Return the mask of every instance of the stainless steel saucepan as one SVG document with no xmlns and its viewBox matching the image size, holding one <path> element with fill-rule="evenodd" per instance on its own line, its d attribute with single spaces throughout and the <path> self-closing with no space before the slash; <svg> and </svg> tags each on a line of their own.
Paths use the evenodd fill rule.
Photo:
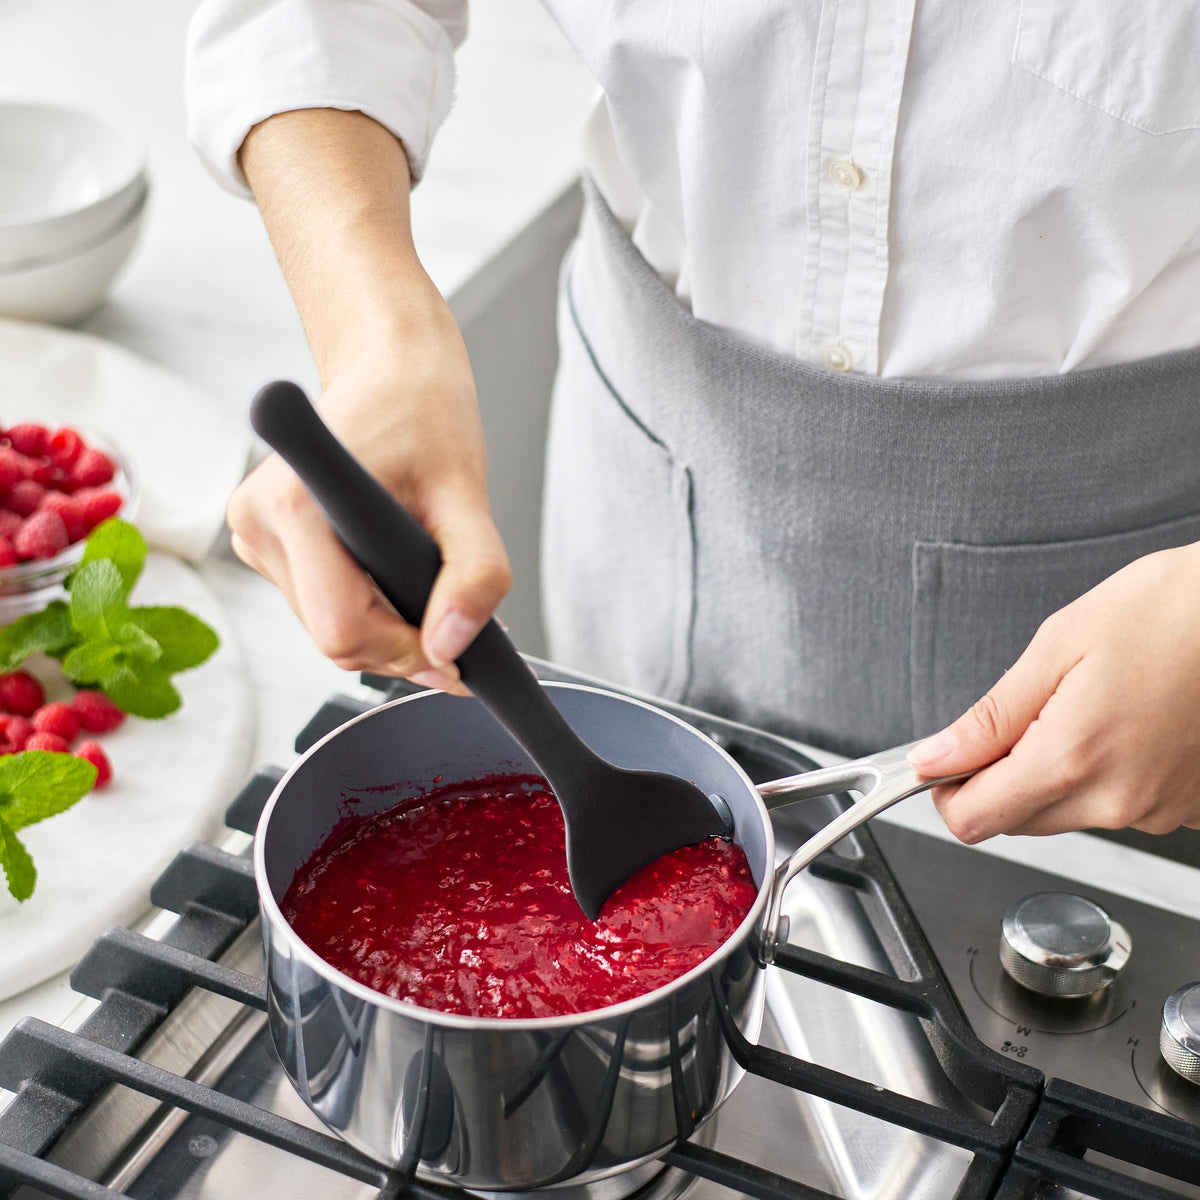
<svg viewBox="0 0 1200 1200">
<path fill-rule="evenodd" d="M 655 1159 L 712 1115 L 742 1077 L 735 1047 L 758 1039 L 764 1008 L 764 970 L 778 945 L 782 893 L 796 873 L 857 825 L 898 801 L 943 781 L 921 780 L 906 763 L 904 748 L 755 787 L 731 756 L 692 726 L 648 704 L 599 689 L 568 684 L 544 684 L 558 708 L 583 739 L 615 764 L 674 773 L 723 798 L 733 816 L 732 836 L 746 854 L 759 894 L 740 928 L 706 961 L 668 985 L 630 1001 L 586 1013 L 543 1019 L 472 1018 L 424 1009 L 379 994 L 333 969 L 295 935 L 278 907 L 294 876 L 345 814 L 347 797 L 355 797 L 355 813 L 369 813 L 439 786 L 502 772 L 533 773 L 532 764 L 480 703 L 431 691 L 394 701 L 352 720 L 311 747 L 282 778 L 262 813 L 253 854 L 265 939 L 270 1028 L 282 1064 L 303 1099 L 330 1128 L 370 1156 L 425 1178 L 490 1192 L 588 1183 L 629 1170 L 657 1171 Z M 777 867 L 768 808 L 848 789 L 863 797 Z"/>
</svg>

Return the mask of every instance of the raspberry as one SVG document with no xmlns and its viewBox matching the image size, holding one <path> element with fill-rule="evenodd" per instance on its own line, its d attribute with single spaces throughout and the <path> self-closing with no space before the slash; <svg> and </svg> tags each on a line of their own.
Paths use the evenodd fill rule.
<svg viewBox="0 0 1200 1200">
<path fill-rule="evenodd" d="M 8 510 L 23 517 L 29 517 L 39 508 L 46 494 L 46 489 L 42 484 L 30 479 L 23 479 L 11 484 L 6 503 Z"/>
<path fill-rule="evenodd" d="M 0 568 L 14 565 L 18 563 L 19 559 L 12 542 L 9 538 L 0 535 Z"/>
<path fill-rule="evenodd" d="M 95 487 L 111 481 L 115 473 L 115 463 L 106 453 L 94 448 L 87 448 L 80 453 L 72 466 L 67 482 L 72 491 L 84 487 Z"/>
<path fill-rule="evenodd" d="M 83 537 L 89 531 L 81 518 L 76 498 L 61 492 L 51 491 L 46 493 L 39 508 L 41 512 L 55 512 L 61 517 L 66 530 L 69 542 L 73 543 Z"/>
<path fill-rule="evenodd" d="M 64 522 L 57 513 L 51 511 L 36 512 L 26 520 L 14 539 L 14 548 L 21 559 L 46 559 L 54 557 L 67 547 L 69 540 Z"/>
<path fill-rule="evenodd" d="M 45 471 L 34 476 L 38 482 L 42 482 L 47 488 L 62 492 L 68 481 L 69 468 L 65 468 L 54 463 L 49 459 L 41 460 L 47 464 Z"/>
<path fill-rule="evenodd" d="M 34 731 L 26 742 L 24 748 L 26 750 L 41 750 L 59 753 L 70 753 L 70 745 L 64 738 L 52 733 Z"/>
<path fill-rule="evenodd" d="M 25 477 L 24 462 L 24 457 L 9 446 L 0 446 L 0 492 L 7 490 L 14 482 Z"/>
<path fill-rule="evenodd" d="M 101 746 L 93 740 L 88 740 L 79 744 L 74 753 L 78 757 L 85 759 L 97 767 L 97 778 L 94 787 L 99 788 L 104 786 L 112 777 L 112 768 L 110 762 Z"/>
<path fill-rule="evenodd" d="M 7 432 L 8 441 L 19 453 L 32 457 L 37 457 L 44 454 L 49 431 L 45 426 L 33 423 L 23 423 L 11 427 Z"/>
<path fill-rule="evenodd" d="M 99 488 L 82 488 L 70 498 L 74 501 L 76 515 L 83 529 L 83 536 L 105 520 L 115 515 L 123 505 L 123 497 L 115 491 Z"/>
<path fill-rule="evenodd" d="M 22 465 L 26 478 L 45 486 L 59 486 L 67 478 L 62 469 L 54 465 L 48 457 L 27 457 L 22 460 Z"/>
<path fill-rule="evenodd" d="M 56 466 L 66 468 L 71 466 L 85 447 L 83 440 L 76 431 L 67 427 L 63 427 L 50 434 L 46 442 L 45 453 Z"/>
<path fill-rule="evenodd" d="M 0 706 L 6 713 L 29 717 L 45 703 L 45 695 L 42 686 L 35 677 L 24 671 L 18 671 L 7 674 L 0 674 Z"/>
<path fill-rule="evenodd" d="M 81 727 L 88 732 L 97 733 L 108 732 L 116 728 L 124 721 L 126 714 L 103 692 L 84 689 L 77 691 L 72 701 L 72 705 Z"/>
<path fill-rule="evenodd" d="M 27 741 L 34 731 L 33 723 L 25 716 L 6 714 L 0 714 L 0 734 L 15 752 L 24 748 Z"/>
<path fill-rule="evenodd" d="M 117 514 L 124 505 L 124 497 L 107 486 L 116 474 L 116 463 L 108 453 L 87 445 L 78 431 L 66 426 L 53 430 L 31 421 L 0 431 L 0 537 L 11 542 L 18 561 L 53 557 L 64 547 L 57 545 L 62 538 L 56 522 L 47 519 L 27 528 L 28 520 L 40 512 L 57 515 L 70 545 L 84 538 L 101 522 Z M 11 564 L 8 553 L 0 546 L 0 567 Z"/>
<path fill-rule="evenodd" d="M 63 702 L 53 702 L 44 705 L 34 712 L 31 719 L 34 730 L 38 732 L 55 734 L 70 743 L 79 735 L 80 723 L 78 715 L 71 704 Z"/>
</svg>

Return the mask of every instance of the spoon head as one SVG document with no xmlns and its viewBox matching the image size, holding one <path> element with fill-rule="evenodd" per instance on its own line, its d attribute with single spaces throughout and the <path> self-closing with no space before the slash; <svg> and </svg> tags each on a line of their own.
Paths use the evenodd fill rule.
<svg viewBox="0 0 1200 1200">
<path fill-rule="evenodd" d="M 728 833 L 726 823 L 703 791 L 685 779 L 659 772 L 623 769 L 599 760 L 568 785 L 554 785 L 566 825 L 566 854 L 571 887 L 578 902 L 589 919 L 594 921 L 611 893 L 638 870 L 675 849 Z"/>
</svg>

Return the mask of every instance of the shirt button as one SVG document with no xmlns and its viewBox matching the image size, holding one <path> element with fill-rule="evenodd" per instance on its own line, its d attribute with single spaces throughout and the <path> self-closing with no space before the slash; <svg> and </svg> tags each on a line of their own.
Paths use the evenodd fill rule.
<svg viewBox="0 0 1200 1200">
<path fill-rule="evenodd" d="M 835 371 L 844 372 L 851 370 L 853 366 L 853 356 L 847 347 L 843 343 L 837 342 L 829 345 L 822 351 L 821 358 L 825 366 Z"/>
<path fill-rule="evenodd" d="M 832 163 L 830 169 L 831 177 L 837 185 L 846 191 L 851 192 L 856 190 L 862 185 L 864 178 L 862 171 L 851 159 L 839 159 Z"/>
</svg>

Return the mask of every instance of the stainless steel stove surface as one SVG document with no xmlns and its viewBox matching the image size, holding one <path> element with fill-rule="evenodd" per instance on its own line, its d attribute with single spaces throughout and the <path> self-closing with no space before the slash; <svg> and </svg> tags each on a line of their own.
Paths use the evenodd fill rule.
<svg viewBox="0 0 1200 1200">
<path fill-rule="evenodd" d="M 655 1176 L 618 1176 L 586 1188 L 555 1189 L 562 1200 L 648 1200 L 862 1198 L 928 1200 L 1200 1197 L 1200 1088 L 1171 1072 L 1158 1051 L 1159 1017 L 1168 992 L 1200 975 L 1200 923 L 892 825 L 848 837 L 795 882 L 785 898 L 791 937 L 767 975 L 768 1011 L 761 1045 L 735 1047 L 748 1074 L 712 1121 L 665 1156 Z M 319 1128 L 282 1073 L 267 1035 L 255 888 L 243 838 L 224 847 L 188 846 L 152 891 L 152 902 L 180 915 L 158 940 L 117 929 L 101 938 L 72 974 L 74 987 L 100 1001 L 75 1033 L 27 1019 L 0 1046 L 0 1085 L 17 1094 L 0 1116 L 0 1195 L 278 1200 L 406 1196 L 455 1200 L 452 1188 L 390 1173 Z M 1045 999 L 1015 984 L 1000 966 L 1001 926 L 1006 908 L 1025 895 L 1067 892 L 1104 908 L 1134 945 L 1125 970 L 1094 996 Z M 792 743 L 679 709 L 726 746 L 756 779 L 776 777 L 810 765 Z M 785 848 L 828 819 L 844 801 L 827 797 L 779 814 L 776 833 Z M 249 832 L 280 771 L 267 767 L 229 809 L 230 827 Z M 335 698 L 297 739 L 304 747 L 363 706 Z"/>
<path fill-rule="evenodd" d="M 894 826 L 876 829 L 876 838 L 943 967 L 974 1031 L 989 1045 L 1044 1072 L 1200 1126 L 1200 1087 L 1181 1078 L 1163 1059 L 1158 1046 L 1163 1004 L 1171 992 L 1200 978 L 1200 929 L 1194 920 L 1093 887 L 1084 888 L 1038 870 L 1005 861 L 1002 870 L 987 870 L 977 854 L 947 843 L 926 844 L 931 839 Z M 1078 998 L 1046 996 L 1016 984 L 1000 965 L 1002 915 L 1011 904 L 1025 895 L 1062 892 L 1083 896 L 1099 906 L 1126 930 L 1131 949 L 1127 966 L 1110 985 Z"/>
</svg>

